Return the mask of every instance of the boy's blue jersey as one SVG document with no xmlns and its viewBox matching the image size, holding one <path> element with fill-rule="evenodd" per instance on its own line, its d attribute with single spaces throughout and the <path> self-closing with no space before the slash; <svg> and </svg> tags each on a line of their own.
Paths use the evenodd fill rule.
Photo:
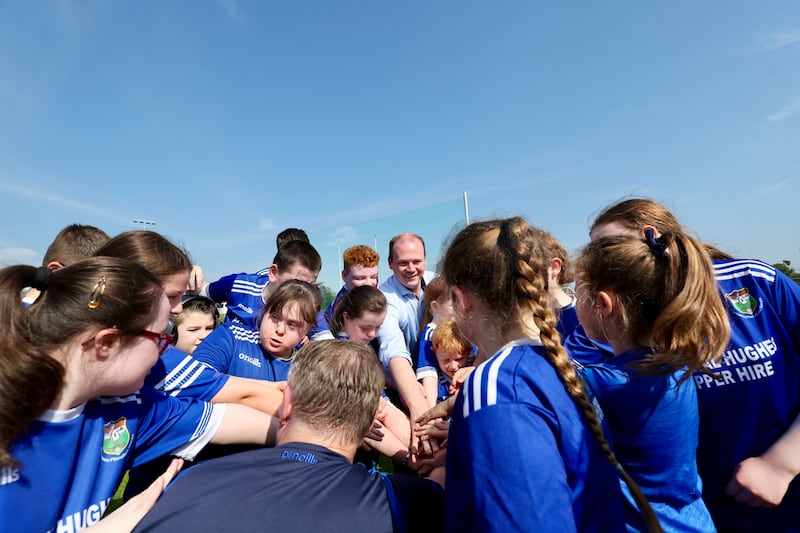
<svg viewBox="0 0 800 533">
<path fill-rule="evenodd" d="M 245 327 L 239 323 L 233 322 L 216 328 L 194 351 L 194 358 L 209 365 L 216 370 L 229 375 L 250 378 L 260 379 L 273 382 L 286 380 L 292 359 L 284 360 L 274 357 L 261 347 L 259 331 Z"/>
<path fill-rule="evenodd" d="M 145 385 L 161 390 L 173 396 L 178 396 L 194 398 L 205 401 L 210 401 L 227 383 L 229 376 L 221 372 L 185 353 L 171 346 L 166 351 L 159 359 L 145 380 Z"/>
<path fill-rule="evenodd" d="M 268 268 L 254 274 L 242 273 L 229 275 L 209 284 L 207 288 L 207 295 L 217 303 L 227 302 L 227 311 L 225 317 L 225 323 L 237 320 L 252 328 L 257 328 L 256 322 L 264 305 L 263 293 L 266 286 L 269 282 L 269 272 Z"/>
<path fill-rule="evenodd" d="M 173 452 L 190 460 L 213 436 L 219 427 L 224 408 L 193 400 L 170 397 L 148 387 L 127 397 L 101 397 L 68 411 L 47 411 L 11 446 L 11 452 L 21 466 L 3 468 L 0 480 L 0 531 L 73 532 L 96 523 L 101 517 L 125 471 L 133 465 L 142 464 L 156 457 Z"/>
<path fill-rule="evenodd" d="M 616 472 L 595 441 L 579 409 L 547 360 L 544 349 L 538 341 L 523 339 L 508 344 L 474 371 L 466 380 L 458 396 L 453 412 L 447 450 L 447 485 L 445 500 L 446 531 L 459 532 L 469 531 L 606 532 L 624 531 L 623 499 Z"/>
<path fill-rule="evenodd" d="M 696 391 L 690 380 L 677 384 L 684 371 L 658 376 L 639 376 L 628 366 L 643 359 L 650 351 L 645 349 L 631 351 L 606 359 L 604 363 L 583 366 L 579 369 L 590 395 L 598 401 L 609 428 L 614 451 L 619 461 L 634 479 L 650 502 L 665 532 L 715 532 L 714 525 L 701 497 L 702 485 L 698 473 L 696 459 L 699 420 Z M 628 502 L 626 512 L 629 531 L 647 531 L 636 504 L 623 482 L 622 488 Z"/>
<path fill-rule="evenodd" d="M 718 528 L 742 531 L 800 531 L 800 483 L 793 483 L 780 505 L 773 508 L 754 508 L 738 503 L 723 492 L 736 466 L 744 459 L 762 454 L 789 428 L 800 413 L 800 287 L 784 274 L 763 262 L 752 260 L 726 260 L 714 262 L 716 279 L 727 308 L 731 327 L 731 341 L 721 361 L 708 367 L 720 377 L 716 379 L 701 373 L 693 375 L 698 394 L 700 411 L 700 438 L 698 452 L 698 464 L 704 484 L 704 497 Z"/>
</svg>

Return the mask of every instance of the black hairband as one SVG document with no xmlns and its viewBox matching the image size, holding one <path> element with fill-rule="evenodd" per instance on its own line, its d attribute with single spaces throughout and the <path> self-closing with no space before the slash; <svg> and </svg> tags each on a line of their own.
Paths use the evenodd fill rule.
<svg viewBox="0 0 800 533">
<path fill-rule="evenodd" d="M 39 267 L 36 272 L 33 282 L 31 283 L 31 287 L 44 292 L 47 288 L 52 275 L 52 270 L 46 267 Z"/>
<path fill-rule="evenodd" d="M 649 227 L 644 230 L 645 241 L 648 245 L 653 253 L 658 257 L 664 257 L 665 254 L 666 244 L 661 237 L 655 238 L 655 229 Z"/>
</svg>

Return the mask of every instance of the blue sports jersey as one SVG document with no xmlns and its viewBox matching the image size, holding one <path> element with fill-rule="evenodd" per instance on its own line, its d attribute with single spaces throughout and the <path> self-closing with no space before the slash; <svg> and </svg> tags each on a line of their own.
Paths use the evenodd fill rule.
<svg viewBox="0 0 800 533">
<path fill-rule="evenodd" d="M 19 468 L 5 468 L 0 483 L 0 531 L 73 532 L 93 524 L 100 519 L 125 471 L 132 465 L 141 464 L 161 455 L 171 453 L 190 459 L 216 434 L 224 412 L 224 406 L 215 406 L 194 400 L 170 397 L 149 388 L 126 397 L 102 397 L 67 411 L 46 411 L 11 448 L 11 453 L 21 463 Z"/>
<path fill-rule="evenodd" d="M 579 325 L 576 307 L 576 301 L 574 297 L 571 303 L 561 308 L 557 313 L 557 324 L 556 326 L 562 340 L 566 339 Z"/>
<path fill-rule="evenodd" d="M 589 392 L 599 403 L 609 428 L 614 451 L 619 461 L 638 484 L 650 502 L 665 532 L 715 532 L 714 525 L 701 497 L 702 487 L 697 469 L 696 459 L 698 418 L 696 390 L 690 380 L 677 384 L 684 371 L 658 376 L 638 376 L 628 365 L 644 358 L 650 350 L 632 350 L 595 365 L 587 365 L 579 369 Z M 625 484 L 621 483 L 628 502 L 626 512 L 629 531 L 647 531 L 637 507 Z"/>
<path fill-rule="evenodd" d="M 216 370 L 210 366 L 171 346 L 165 352 L 159 359 L 146 378 L 144 384 L 163 391 L 173 396 L 190 397 L 209 402 L 227 383 L 229 376 Z"/>
<path fill-rule="evenodd" d="M 605 358 L 614 356 L 613 349 L 610 345 L 589 338 L 582 327 L 579 323 L 572 332 L 562 340 L 563 345 L 572 360 L 583 365 L 594 364 L 603 362 Z"/>
<path fill-rule="evenodd" d="M 432 335 L 436 327 L 435 323 L 427 323 L 420 334 L 419 344 L 416 367 L 416 378 L 420 380 L 425 377 L 432 377 L 438 379 L 438 361 L 432 347 Z"/>
<path fill-rule="evenodd" d="M 291 359 L 285 360 L 274 357 L 261 347 L 259 332 L 246 327 L 239 323 L 233 322 L 216 328 L 194 351 L 194 358 L 209 365 L 219 372 L 235 376 L 259 379 L 276 382 L 286 380 L 291 363 Z"/>
<path fill-rule="evenodd" d="M 704 484 L 704 497 L 718 528 L 740 531 L 800 532 L 800 483 L 793 483 L 780 505 L 773 508 L 753 508 L 739 503 L 723 493 L 736 465 L 746 458 L 761 455 L 789 428 L 800 412 L 800 287 L 784 274 L 763 262 L 752 260 L 728 260 L 714 262 L 716 278 L 727 308 L 731 327 L 731 340 L 721 362 L 708 366 L 718 375 L 718 379 L 699 373 L 694 376 L 700 406 L 700 436 L 698 452 L 698 464 Z"/>
<path fill-rule="evenodd" d="M 581 413 L 546 358 L 542 344 L 530 338 L 509 343 L 470 374 L 460 391 L 453 411 L 447 449 L 447 480 L 445 513 L 446 531 L 457 532 L 474 531 L 599 532 L 603 533 L 624 531 L 623 499 L 616 472 L 595 441 Z"/>
<path fill-rule="evenodd" d="M 266 268 L 254 274 L 242 273 L 229 275 L 207 285 L 203 292 L 217 303 L 227 303 L 227 310 L 225 318 L 225 323 L 237 320 L 252 328 L 257 328 L 256 322 L 264 303 L 263 295 L 266 286 L 269 282 L 269 268 Z"/>
<path fill-rule="evenodd" d="M 135 531 L 191 531 L 196 532 L 209 531 L 348 532 L 381 533 L 397 532 L 422 533 L 442 531 L 442 492 L 440 487 L 430 481 L 410 476 L 381 474 L 350 463 L 347 458 L 326 448 L 308 443 L 290 442 L 278 446 L 245 452 L 206 462 L 188 470 L 172 483 Z"/>
<path fill-rule="evenodd" d="M 330 326 L 331 322 L 332 324 L 334 311 L 336 306 L 343 296 L 349 292 L 346 286 L 343 286 L 338 292 L 332 301 L 326 309 L 324 313 L 325 320 Z"/>
</svg>

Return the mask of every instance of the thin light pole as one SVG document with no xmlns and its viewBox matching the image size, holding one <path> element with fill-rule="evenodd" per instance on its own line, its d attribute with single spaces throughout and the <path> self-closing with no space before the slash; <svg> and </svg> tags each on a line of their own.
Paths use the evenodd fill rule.
<svg viewBox="0 0 800 533">
<path fill-rule="evenodd" d="M 469 214 L 469 210 L 467 192 L 463 191 L 464 212 L 466 225 L 467 224 L 468 226 L 470 222 Z"/>
<path fill-rule="evenodd" d="M 140 219 L 137 220 L 133 220 L 133 223 L 140 224 L 142 224 L 142 230 L 145 230 L 148 225 L 156 226 L 156 222 L 148 220 Z"/>
</svg>

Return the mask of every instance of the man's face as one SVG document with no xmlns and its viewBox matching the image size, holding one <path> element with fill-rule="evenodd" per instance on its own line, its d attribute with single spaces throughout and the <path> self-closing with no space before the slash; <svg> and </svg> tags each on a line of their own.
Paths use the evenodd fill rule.
<svg viewBox="0 0 800 533">
<path fill-rule="evenodd" d="M 368 267 L 360 265 L 355 265 L 346 270 L 343 275 L 343 280 L 347 289 L 351 290 L 356 287 L 366 285 L 376 287 L 378 286 L 378 266 Z"/>
<path fill-rule="evenodd" d="M 426 261 L 423 244 L 418 238 L 409 236 L 396 241 L 389 259 L 389 266 L 395 276 L 401 284 L 414 293 L 419 294 L 420 292 L 422 280 L 426 265 Z"/>
</svg>

